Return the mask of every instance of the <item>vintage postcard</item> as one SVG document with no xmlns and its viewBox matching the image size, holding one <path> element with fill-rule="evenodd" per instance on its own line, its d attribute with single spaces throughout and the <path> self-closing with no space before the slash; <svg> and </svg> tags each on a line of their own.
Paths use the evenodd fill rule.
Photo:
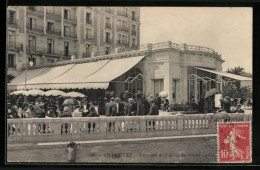
<svg viewBox="0 0 260 170">
<path fill-rule="evenodd" d="M 7 88 L 6 133 L 7 142 L 6 153 L 8 164 L 25 163 L 62 163 L 66 164 L 89 163 L 210 163 L 252 163 L 252 157 L 252 76 L 252 8 L 220 7 L 186 7 L 96 6 L 7 6 L 6 51 Z"/>
</svg>

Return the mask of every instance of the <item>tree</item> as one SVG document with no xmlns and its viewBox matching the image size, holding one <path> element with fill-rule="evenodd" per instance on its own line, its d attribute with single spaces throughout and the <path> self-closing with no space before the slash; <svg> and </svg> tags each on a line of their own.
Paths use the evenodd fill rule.
<svg viewBox="0 0 260 170">
<path fill-rule="evenodd" d="M 244 68 L 239 66 L 238 67 L 232 68 L 227 70 L 227 72 L 232 74 L 241 75 L 242 71 L 244 71 Z"/>
<path fill-rule="evenodd" d="M 15 76 L 11 74 L 8 74 L 7 77 L 7 83 L 10 83 L 12 79 L 13 80 L 15 77 Z"/>
</svg>

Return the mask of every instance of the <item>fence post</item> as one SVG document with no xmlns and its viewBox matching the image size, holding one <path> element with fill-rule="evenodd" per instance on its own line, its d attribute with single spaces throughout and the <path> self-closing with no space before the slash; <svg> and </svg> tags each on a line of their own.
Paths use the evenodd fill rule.
<svg viewBox="0 0 260 170">
<path fill-rule="evenodd" d="M 184 117 L 186 116 L 182 115 L 179 115 L 177 121 L 177 129 L 179 130 L 183 130 L 184 128 Z"/>
</svg>

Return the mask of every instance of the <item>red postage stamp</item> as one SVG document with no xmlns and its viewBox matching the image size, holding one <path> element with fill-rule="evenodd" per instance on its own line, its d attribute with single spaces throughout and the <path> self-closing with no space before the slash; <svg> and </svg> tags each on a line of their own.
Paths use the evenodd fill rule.
<svg viewBox="0 0 260 170">
<path fill-rule="evenodd" d="M 231 123 L 218 123 L 218 154 L 217 158 L 219 163 L 251 163 L 252 161 L 251 137 L 251 123 L 247 122 L 235 122 Z"/>
</svg>

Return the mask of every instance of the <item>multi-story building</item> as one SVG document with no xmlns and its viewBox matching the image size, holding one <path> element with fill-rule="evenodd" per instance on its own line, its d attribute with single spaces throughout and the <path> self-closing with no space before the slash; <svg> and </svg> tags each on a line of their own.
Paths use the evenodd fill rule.
<svg viewBox="0 0 260 170">
<path fill-rule="evenodd" d="M 66 6 L 62 7 L 40 6 L 29 6 L 23 7 L 9 6 L 8 8 L 7 21 L 8 29 L 7 38 L 7 60 L 8 72 L 15 75 L 26 67 L 29 57 L 33 61 L 34 65 L 37 65 L 70 59 L 73 54 L 77 59 L 82 58 L 93 57 L 101 55 L 107 55 L 115 53 L 134 50 L 138 50 L 140 43 L 140 8 L 136 7 L 72 7 Z"/>
</svg>

